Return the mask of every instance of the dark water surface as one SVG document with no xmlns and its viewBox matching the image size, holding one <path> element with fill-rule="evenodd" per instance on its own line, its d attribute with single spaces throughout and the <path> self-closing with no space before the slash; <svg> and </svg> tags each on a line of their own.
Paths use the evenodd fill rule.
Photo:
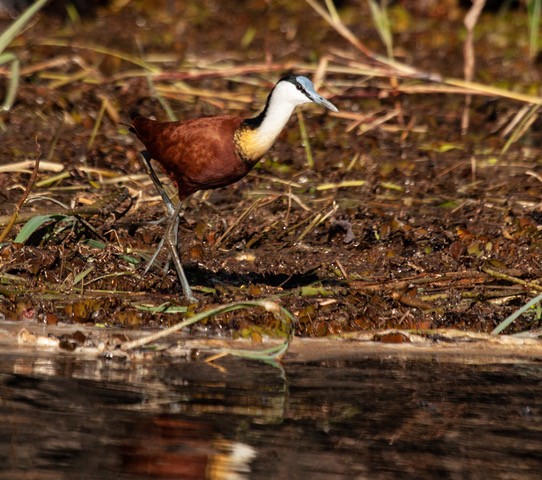
<svg viewBox="0 0 542 480">
<path fill-rule="evenodd" d="M 542 470 L 542 369 L 539 362 L 486 363 L 442 360 L 435 356 L 417 358 L 371 355 L 352 361 L 331 361 L 306 364 L 288 363 L 284 373 L 271 366 L 233 358 L 219 361 L 224 371 L 201 362 L 175 361 L 158 363 L 126 363 L 14 352 L 0 356 L 0 478 L 13 479 L 159 478 L 298 479 L 399 479 L 540 479 Z"/>
</svg>

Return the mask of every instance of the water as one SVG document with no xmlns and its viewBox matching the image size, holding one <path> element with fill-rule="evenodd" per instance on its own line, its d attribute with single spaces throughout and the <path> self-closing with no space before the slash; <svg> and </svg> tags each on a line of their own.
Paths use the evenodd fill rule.
<svg viewBox="0 0 542 480">
<path fill-rule="evenodd" d="M 542 468 L 542 370 L 536 361 L 494 363 L 442 360 L 432 355 L 419 357 L 364 354 L 356 359 L 299 363 L 289 359 L 283 372 L 271 366 L 233 358 L 219 360 L 220 369 L 201 362 L 174 360 L 135 363 L 106 360 L 84 360 L 72 357 L 14 351 L 0 355 L 0 479 L 141 479 L 145 478 L 310 479 L 539 479 Z"/>
</svg>

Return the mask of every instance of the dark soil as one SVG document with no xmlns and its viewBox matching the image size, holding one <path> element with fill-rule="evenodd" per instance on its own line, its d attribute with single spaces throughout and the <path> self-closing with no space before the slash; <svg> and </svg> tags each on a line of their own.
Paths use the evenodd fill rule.
<svg viewBox="0 0 542 480">
<path fill-rule="evenodd" d="M 431 92 L 431 84 L 338 71 L 352 59 L 361 64 L 367 60 L 329 27 L 307 3 L 251 1 L 241 2 L 151 2 L 119 2 L 76 19 L 46 11 L 9 48 L 22 62 L 22 76 L 16 104 L 0 118 L 0 218 L 5 227 L 31 178 L 35 158 L 41 158 L 41 168 L 19 220 L 0 247 L 0 312 L 10 319 L 36 318 L 39 322 L 76 322 L 139 327 L 176 323 L 184 313 L 152 313 L 141 306 L 182 303 L 174 269 L 163 272 L 166 255 L 143 277 L 144 266 L 164 232 L 164 207 L 138 161 L 140 145 L 123 124 L 132 109 L 167 120 L 157 93 L 168 103 L 179 119 L 225 112 L 255 114 L 276 79 L 291 70 L 310 75 L 325 54 L 330 62 L 320 92 L 340 108 L 337 117 L 314 107 L 302 110 L 315 166 L 309 164 L 296 114 L 270 153 L 247 178 L 233 186 L 193 196 L 181 229 L 183 263 L 199 303 L 188 307 L 189 313 L 236 300 L 273 297 L 299 318 L 296 334 L 314 336 L 387 328 L 426 329 L 443 327 L 488 332 L 542 290 L 542 122 L 534 115 L 524 129 L 506 129 L 525 104 L 497 97 L 473 97 L 468 134 L 460 135 L 464 95 Z M 424 14 L 399 1 L 391 11 L 397 59 L 424 70 L 460 78 L 463 74 L 464 10 L 431 8 Z M 489 12 L 478 24 L 476 80 L 515 91 L 539 95 L 539 65 L 529 61 L 525 11 Z M 213 332 L 224 329 L 252 337 L 277 332 L 274 316 L 249 311 L 229 313 L 206 324 Z M 371 50 L 384 51 L 364 2 L 342 2 L 340 12 L 346 24 Z M 54 212 L 68 219 L 52 218 L 40 225 L 23 244 L 13 243 L 26 220 Z M 541 314 L 535 309 L 521 316 L 506 333 L 539 327 Z M 418 94 L 402 93 L 399 87 L 420 85 Z M 154 69 L 150 72 L 132 61 L 142 59 Z M 3 65 L 1 85 L 6 86 L 7 65 Z M 50 162 L 64 167 L 52 172 Z M 30 159 L 25 168 L 13 166 Z"/>
</svg>

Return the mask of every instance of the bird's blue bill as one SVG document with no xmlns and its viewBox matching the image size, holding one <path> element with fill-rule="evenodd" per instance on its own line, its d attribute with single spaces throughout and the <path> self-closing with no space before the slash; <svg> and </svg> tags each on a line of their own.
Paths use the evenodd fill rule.
<svg viewBox="0 0 542 480">
<path fill-rule="evenodd" d="M 317 93 L 312 82 L 307 78 L 302 76 L 298 76 L 297 80 L 304 88 L 308 97 L 315 103 L 322 105 L 332 111 L 338 112 L 338 109 L 331 102 L 323 97 Z"/>
</svg>

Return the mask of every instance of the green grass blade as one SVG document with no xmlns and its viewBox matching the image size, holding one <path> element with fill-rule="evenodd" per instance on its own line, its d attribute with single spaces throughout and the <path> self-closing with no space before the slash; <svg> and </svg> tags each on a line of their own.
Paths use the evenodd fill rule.
<svg viewBox="0 0 542 480">
<path fill-rule="evenodd" d="M 212 316 L 241 309 L 257 308 L 261 308 L 272 313 L 283 322 L 288 323 L 290 329 L 287 340 L 276 347 L 272 347 L 261 352 L 243 352 L 242 356 L 264 360 L 274 360 L 284 353 L 287 349 L 294 331 L 294 327 L 297 321 L 293 314 L 273 301 L 267 300 L 257 300 L 255 301 L 242 301 L 219 306 L 215 308 L 204 311 L 176 325 L 136 340 L 124 343 L 121 347 L 124 350 L 134 349 L 168 336 L 186 327 Z M 223 350 L 223 354 L 237 354 L 235 350 Z"/>
<path fill-rule="evenodd" d="M 106 247 L 106 244 L 103 242 L 99 240 L 93 239 L 87 239 L 82 242 L 83 243 L 87 244 L 90 248 L 103 249 L 107 248 Z"/>
<path fill-rule="evenodd" d="M 45 4 L 48 0 L 38 0 L 21 14 L 0 36 L 0 53 L 2 53 L 6 48 L 21 31 L 24 27 L 30 20 Z"/>
<path fill-rule="evenodd" d="M 290 344 L 290 340 L 286 340 L 280 344 L 266 349 L 258 350 L 225 349 L 224 348 L 223 353 L 230 355 L 253 360 L 257 360 L 265 362 L 276 360 L 283 356 L 287 350 Z"/>
<path fill-rule="evenodd" d="M 1 55 L 0 60 L 0 64 L 11 62 L 10 72 L 10 76 L 8 81 L 8 85 L 4 102 L 2 106 L 3 110 L 9 110 L 13 104 L 15 100 L 16 94 L 18 88 L 20 75 L 20 63 L 17 57 L 9 52 L 8 52 Z"/>
<path fill-rule="evenodd" d="M 25 243 L 31 235 L 39 229 L 43 225 L 48 222 L 52 220 L 56 220 L 56 221 L 65 219 L 68 216 L 62 215 L 55 214 L 57 215 L 38 215 L 30 219 L 22 228 L 14 240 L 14 243 Z"/>
<path fill-rule="evenodd" d="M 165 302 L 156 306 L 152 305 L 140 304 L 134 304 L 134 307 L 139 310 L 149 312 L 153 314 L 163 313 L 166 314 L 172 314 L 185 313 L 188 311 L 188 307 L 184 306 L 176 305 L 171 305 L 170 302 Z"/>
<path fill-rule="evenodd" d="M 386 48 L 388 57 L 390 60 L 393 56 L 393 37 L 391 29 L 391 24 L 389 19 L 385 2 L 381 2 L 379 6 L 375 0 L 368 0 L 373 21 L 378 33 Z"/>
<path fill-rule="evenodd" d="M 308 168 L 313 169 L 314 167 L 314 160 L 310 143 L 310 140 L 307 131 L 303 115 L 298 109 L 297 114 L 298 122 L 300 130 L 300 134 L 305 151 L 307 164 Z"/>
<path fill-rule="evenodd" d="M 538 296 L 532 299 L 526 304 L 518 310 L 508 317 L 495 328 L 491 333 L 493 335 L 497 335 L 500 333 L 516 320 L 519 316 L 526 312 L 529 309 L 538 303 L 542 301 L 542 294 L 539 294 Z"/>
<path fill-rule="evenodd" d="M 539 35 L 540 19 L 542 11 L 542 0 L 528 0 L 527 7 L 528 14 L 529 36 L 529 48 L 530 58 L 533 59 L 535 58 L 538 52 L 539 47 L 538 42 Z"/>
<path fill-rule="evenodd" d="M 93 271 L 95 267 L 94 266 L 90 266 L 75 276 L 73 282 L 73 286 L 75 286 L 79 283 L 83 281 L 89 273 Z"/>
</svg>

